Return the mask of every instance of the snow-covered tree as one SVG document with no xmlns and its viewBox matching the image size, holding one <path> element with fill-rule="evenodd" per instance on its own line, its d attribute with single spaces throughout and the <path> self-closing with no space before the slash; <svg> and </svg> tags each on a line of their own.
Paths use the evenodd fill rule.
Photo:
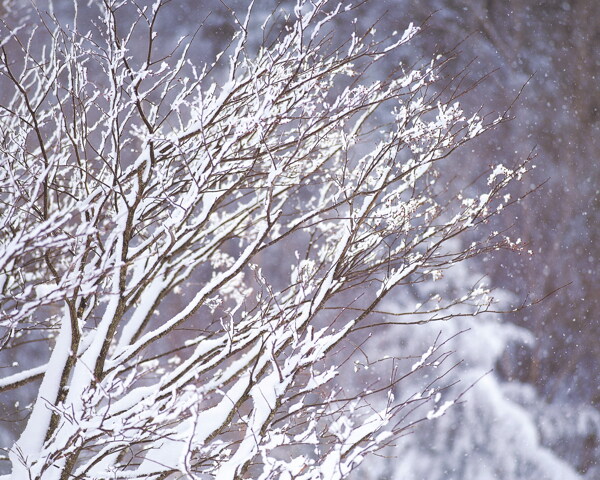
<svg viewBox="0 0 600 480">
<path fill-rule="evenodd" d="M 380 332 L 364 350 L 369 358 L 378 351 L 393 352 L 399 357 L 404 352 L 424 351 L 437 336 L 448 339 L 442 348 L 446 352 L 459 352 L 461 358 L 445 376 L 448 388 L 437 393 L 433 403 L 439 408 L 424 421 L 380 455 L 367 459 L 360 468 L 360 478 L 367 480 L 457 480 L 467 479 L 490 480 L 518 480 L 533 479 L 556 480 L 577 480 L 582 478 L 575 469 L 545 445 L 548 435 L 538 427 L 548 425 L 548 418 L 544 418 L 547 407 L 531 385 L 516 381 L 506 382 L 498 372 L 518 368 L 518 352 L 524 348 L 534 348 L 536 340 L 531 332 L 501 319 L 497 315 L 489 313 L 483 316 L 454 318 L 451 322 L 404 326 L 400 329 L 393 327 L 393 315 L 387 315 L 386 333 Z M 429 296 L 436 283 L 417 287 L 415 294 L 391 295 L 381 307 L 390 312 L 406 309 L 420 298 Z M 459 290 L 475 276 L 473 268 L 462 263 L 446 271 L 443 282 L 448 290 Z M 431 380 L 431 370 L 425 370 L 413 375 L 395 389 L 394 394 L 399 397 L 404 392 L 422 391 Z M 557 430 L 582 416 L 577 412 L 563 412 L 553 418 Z M 496 291 L 497 302 L 508 304 L 511 299 L 507 292 Z M 454 405 L 441 417 L 435 418 L 435 412 L 449 401 Z M 429 357 L 425 360 L 434 365 L 437 359 Z M 585 412 L 589 423 L 591 412 Z"/>
<path fill-rule="evenodd" d="M 379 323 L 383 299 L 439 277 L 451 266 L 491 249 L 519 247 L 501 234 L 478 228 L 513 201 L 503 190 L 527 170 L 527 161 L 513 167 L 490 165 L 485 193 L 473 197 L 439 175 L 437 167 L 452 151 L 507 118 L 463 113 L 456 99 L 473 88 L 459 82 L 434 89 L 438 74 L 449 59 L 440 56 L 418 65 L 399 65 L 389 77 L 377 79 L 376 63 L 388 60 L 420 30 L 415 26 L 380 37 L 373 28 L 339 39 L 334 21 L 353 22 L 353 7 L 324 0 L 300 1 L 289 11 L 276 11 L 251 29 L 252 10 L 238 20 L 238 33 L 213 64 L 199 65 L 189 60 L 196 45 L 193 34 L 167 46 L 159 26 L 169 2 L 160 0 L 148 6 L 129 0 L 108 0 L 81 7 L 74 1 L 72 21 L 64 22 L 50 8 L 1 26 L 0 185 L 0 311 L 3 375 L 0 391 L 29 396 L 32 404 L 14 408 L 25 417 L 23 429 L 6 449 L 13 479 L 124 478 L 162 479 L 171 478 L 345 478 L 369 454 L 392 442 L 421 419 L 439 417 L 453 402 L 435 403 L 444 387 L 445 342 L 437 341 L 404 372 L 397 371 L 397 358 L 381 349 L 366 388 L 340 378 L 362 357 L 362 345 Z M 393 313 L 421 324 L 490 310 L 488 291 L 476 283 L 459 291 L 435 292 L 423 303 Z M 398 383 L 426 368 L 434 372 L 425 389 L 394 396 Z"/>
</svg>

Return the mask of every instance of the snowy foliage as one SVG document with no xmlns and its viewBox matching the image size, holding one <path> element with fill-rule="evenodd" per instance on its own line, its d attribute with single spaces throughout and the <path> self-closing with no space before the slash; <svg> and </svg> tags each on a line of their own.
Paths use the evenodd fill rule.
<svg viewBox="0 0 600 480">
<path fill-rule="evenodd" d="M 450 352 L 460 352 L 460 362 L 453 361 L 444 378 L 448 387 L 436 393 L 426 421 L 420 422 L 410 434 L 399 439 L 382 455 L 368 459 L 360 469 L 361 478 L 368 480 L 460 480 L 464 479 L 497 480 L 543 479 L 548 480 L 576 480 L 581 478 L 575 470 L 543 444 L 548 442 L 537 426 L 548 424 L 533 413 L 537 410 L 542 414 L 547 408 L 531 386 L 520 382 L 503 382 L 494 370 L 511 345 L 533 345 L 535 340 L 531 332 L 498 319 L 496 315 L 488 314 L 476 318 L 470 317 L 455 318 L 450 322 L 402 327 L 387 326 L 386 333 L 378 336 L 370 347 L 365 349 L 369 356 L 377 351 L 396 352 L 416 352 L 427 349 L 423 357 L 433 368 L 424 370 L 396 387 L 394 393 L 399 396 L 422 390 L 431 380 L 431 373 L 441 368 L 429 354 L 431 338 L 448 338 L 441 350 L 447 357 Z M 447 271 L 446 288 L 451 289 L 467 283 L 474 275 L 460 264 Z M 393 311 L 401 310 L 403 304 L 414 301 L 414 297 L 404 295 L 391 297 L 384 302 L 387 309 Z M 565 417 L 578 416 L 576 412 L 567 414 L 563 411 L 555 417 L 555 427 L 566 427 Z M 417 292 L 417 296 L 427 295 L 427 291 Z M 453 407 L 444 411 L 444 407 L 451 403 Z"/>
<path fill-rule="evenodd" d="M 518 245 L 496 232 L 484 233 L 478 228 L 511 202 L 503 190 L 527 170 L 527 162 L 513 169 L 491 166 L 487 192 L 471 197 L 457 190 L 451 200 L 437 195 L 439 188 L 437 165 L 459 146 L 504 120 L 464 114 L 456 100 L 465 90 L 432 88 L 447 58 L 440 57 L 411 69 L 400 64 L 392 77 L 376 79 L 374 66 L 419 33 L 416 27 L 381 38 L 369 31 L 338 39 L 331 24 L 337 15 L 352 21 L 352 9 L 323 0 L 299 1 L 294 9 L 266 18 L 261 32 L 250 32 L 248 12 L 230 46 L 212 65 L 195 65 L 187 58 L 194 45 L 193 37 L 183 38 L 167 50 L 156 27 L 167 1 L 147 7 L 125 0 L 90 3 L 96 20 L 82 27 L 75 1 L 75 18 L 66 25 L 51 13 L 34 12 L 19 25 L 2 25 L 0 71 L 4 96 L 0 109 L 0 317 L 4 360 L 19 359 L 0 381 L 0 391 L 35 387 L 24 430 L 7 450 L 13 478 L 164 478 L 346 478 L 370 454 L 401 436 L 414 421 L 402 417 L 404 410 L 433 404 L 443 386 L 443 374 L 424 391 L 396 399 L 392 392 L 399 381 L 432 366 L 431 359 L 441 356 L 439 343 L 404 373 L 388 378 L 372 376 L 368 391 L 334 382 L 351 365 L 360 344 L 377 325 L 378 305 L 390 294 L 431 279 L 439 279 L 448 267 L 487 250 Z M 432 294 L 427 302 L 395 313 L 419 324 L 488 311 L 492 302 L 486 290 L 477 285 L 451 295 Z M 50 355 L 27 358 L 32 342 Z M 440 416 L 444 411 L 423 409 L 422 418 Z M 259 49 L 250 47 L 253 33 L 264 39 Z M 464 248 L 454 239 L 471 231 Z M 277 275 L 263 266 L 278 262 Z"/>
</svg>

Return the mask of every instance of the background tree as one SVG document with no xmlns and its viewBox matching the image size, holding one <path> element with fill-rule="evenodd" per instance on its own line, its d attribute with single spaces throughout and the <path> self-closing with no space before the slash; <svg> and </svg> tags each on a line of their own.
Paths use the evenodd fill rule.
<svg viewBox="0 0 600 480">
<path fill-rule="evenodd" d="M 466 115 L 455 101 L 474 87 L 473 83 L 433 88 L 448 59 L 442 56 L 411 67 L 401 64 L 389 76 L 376 80 L 378 63 L 390 58 L 419 31 L 411 25 L 406 31 L 379 37 L 374 28 L 339 39 L 334 29 L 338 19 L 354 20 L 352 9 L 329 1 L 298 2 L 294 9 L 264 19 L 261 30 L 249 29 L 251 13 L 237 21 L 237 33 L 226 52 L 216 59 L 227 67 L 221 78 L 218 64 L 197 65 L 187 59 L 194 47 L 193 34 L 167 48 L 159 29 L 165 1 L 146 6 L 124 0 L 86 6 L 87 23 L 73 3 L 73 19 L 66 25 L 53 10 L 35 12 L 37 20 L 3 25 L 0 70 L 5 97 L 0 108 L 0 223 L 0 299 L 4 372 L 0 389 L 7 393 L 19 388 L 32 398 L 21 433 L 7 448 L 13 478 L 281 478 L 346 477 L 367 455 L 385 446 L 422 419 L 440 417 L 460 395 L 438 405 L 449 355 L 441 338 L 403 372 L 405 360 L 380 352 L 366 386 L 333 381 L 337 375 L 348 375 L 370 331 L 380 325 L 380 302 L 393 291 L 409 290 L 466 259 L 491 250 L 519 247 L 503 235 L 480 228 L 512 202 L 504 189 L 526 172 L 527 162 L 508 168 L 500 164 L 489 166 L 485 193 L 472 195 L 439 177 L 438 164 L 457 148 L 503 121 L 507 116 Z M 433 294 L 424 304 L 388 312 L 411 323 L 423 323 L 489 311 L 491 302 L 487 289 L 475 281 L 467 288 Z M 400 381 L 429 367 L 434 372 L 427 383 L 397 398 L 393 393 Z M 471 231 L 468 243 L 455 241 Z"/>
</svg>

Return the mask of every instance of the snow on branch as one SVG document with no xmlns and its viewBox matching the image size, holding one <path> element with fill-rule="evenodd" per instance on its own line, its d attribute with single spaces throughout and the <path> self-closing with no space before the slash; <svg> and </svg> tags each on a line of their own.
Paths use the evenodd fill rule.
<svg viewBox="0 0 600 480">
<path fill-rule="evenodd" d="M 379 61 L 388 60 L 419 31 L 414 27 L 381 39 L 372 31 L 339 40 L 333 32 L 336 18 L 351 20 L 352 9 L 323 0 L 298 0 L 274 42 L 255 45 L 253 8 L 238 22 L 239 32 L 228 49 L 206 68 L 192 64 L 193 36 L 180 39 L 166 51 L 158 19 L 170 7 L 165 0 L 143 9 L 137 2 L 122 0 L 79 5 L 75 15 L 94 8 L 90 30 L 39 10 L 17 26 L 2 25 L 0 72 L 3 96 L 0 111 L 0 318 L 4 360 L 18 358 L 0 382 L 0 389 L 28 388 L 34 398 L 21 434 L 8 449 L 13 479 L 121 478 L 221 478 L 344 478 L 370 454 L 405 432 L 396 414 L 416 401 L 416 396 L 397 401 L 390 393 L 397 380 L 377 380 L 366 390 L 352 388 L 340 378 L 359 348 L 346 357 L 349 346 L 364 341 L 382 299 L 472 256 L 507 244 L 479 233 L 479 227 L 503 209 L 505 187 L 526 172 L 527 163 L 513 170 L 498 165 L 491 174 L 486 195 L 472 198 L 458 191 L 451 202 L 438 196 L 438 163 L 467 141 L 498 123 L 463 114 L 455 93 L 444 99 L 435 90 L 442 58 L 388 78 L 377 76 Z M 469 313 L 480 294 L 468 293 L 439 302 L 433 318 Z M 405 374 L 431 367 L 430 357 L 440 353 L 434 347 Z M 469 230 L 477 240 L 462 249 L 454 240 Z M 263 32 L 279 24 L 275 12 L 263 22 Z M 413 312 L 421 323 L 425 314 L 417 307 Z M 434 388 L 418 402 L 433 398 Z M 138 12 L 131 19 L 120 11 Z M 443 406 L 428 416 L 442 415 Z"/>
</svg>

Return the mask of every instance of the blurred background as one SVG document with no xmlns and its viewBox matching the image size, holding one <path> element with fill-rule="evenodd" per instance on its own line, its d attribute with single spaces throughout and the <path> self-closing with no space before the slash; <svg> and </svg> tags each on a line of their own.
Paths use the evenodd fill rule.
<svg viewBox="0 0 600 480">
<path fill-rule="evenodd" d="M 453 325 L 412 327 L 392 338 L 383 335 L 377 346 L 418 353 L 443 328 L 446 335 L 470 327 L 451 347 L 466 361 L 452 373 L 468 383 L 493 367 L 493 371 L 470 390 L 462 404 L 403 439 L 392 452 L 367 464 L 360 478 L 411 480 L 462 479 L 600 479 L 600 289 L 599 285 L 600 195 L 600 1 L 591 0 L 373 0 L 356 9 L 357 24 L 338 22 L 340 36 L 375 25 L 381 35 L 406 28 L 411 21 L 424 29 L 396 59 L 410 65 L 442 53 L 457 57 L 444 72 L 448 79 L 460 74 L 470 83 L 490 75 L 461 101 L 466 112 L 503 112 L 510 106 L 513 119 L 454 155 L 447 175 L 460 175 L 461 171 L 479 172 L 497 161 L 509 165 L 535 151 L 537 167 L 513 195 L 514 199 L 536 189 L 513 207 L 496 229 L 510 229 L 511 236 L 527 243 L 532 255 L 499 252 L 446 276 L 445 289 L 486 275 L 489 284 L 500 289 L 505 308 L 531 302 L 535 305 L 498 318 L 463 320 Z M 248 4 L 246 0 L 173 0 L 164 18 L 164 30 L 175 39 L 199 29 L 195 57 L 199 63 L 210 61 L 227 45 L 235 29 L 234 13 L 243 17 Z M 254 29 L 267 14 L 290 5 L 291 1 L 256 0 Z M 54 1 L 58 12 L 69 10 L 70 0 Z M 398 66 L 389 64 L 389 73 Z"/>
</svg>

